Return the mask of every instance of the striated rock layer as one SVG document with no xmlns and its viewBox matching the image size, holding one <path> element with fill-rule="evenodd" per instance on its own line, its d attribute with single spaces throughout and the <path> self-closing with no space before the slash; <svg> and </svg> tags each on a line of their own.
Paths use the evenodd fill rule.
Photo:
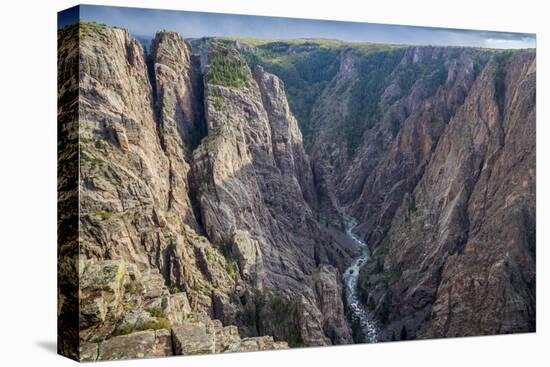
<svg viewBox="0 0 550 367">
<path fill-rule="evenodd" d="M 374 252 L 385 273 L 396 274 L 393 281 L 380 289 L 380 282 L 370 282 L 368 289 L 374 288 L 368 302 L 372 302 L 378 314 L 385 308 L 389 309 L 386 332 L 414 338 L 525 332 L 535 330 L 535 63 L 534 53 L 525 52 L 491 58 L 472 86 L 463 104 L 452 117 L 418 183 L 402 202 L 391 224 L 387 235 Z"/>
</svg>

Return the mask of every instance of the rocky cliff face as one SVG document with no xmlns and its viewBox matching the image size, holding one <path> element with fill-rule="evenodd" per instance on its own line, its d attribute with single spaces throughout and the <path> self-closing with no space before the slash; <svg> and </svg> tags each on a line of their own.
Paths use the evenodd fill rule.
<svg viewBox="0 0 550 367">
<path fill-rule="evenodd" d="M 186 112 L 192 108 L 195 90 L 192 83 L 192 68 L 183 39 L 167 34 L 159 35 L 155 40 L 151 63 L 154 70 L 149 75 L 142 46 L 130 38 L 127 31 L 85 24 L 81 29 L 80 60 L 80 233 L 80 250 L 83 257 L 91 259 L 123 259 L 144 268 L 158 268 L 170 288 L 188 292 L 192 303 L 211 314 L 212 302 L 206 290 L 215 284 L 220 289 L 227 290 L 235 288 L 235 280 L 225 271 L 226 261 L 209 240 L 201 235 L 193 207 L 189 179 L 190 166 L 186 159 L 186 151 L 192 149 L 187 126 L 201 120 L 196 115 Z M 169 54 L 164 43 L 177 42 L 181 44 L 170 48 L 174 54 Z M 154 94 L 150 82 L 150 75 L 156 81 Z M 171 62 L 170 56 L 174 57 L 179 63 Z M 171 81 L 178 83 L 171 87 Z"/>
<path fill-rule="evenodd" d="M 194 175 L 200 184 L 198 195 L 205 232 L 214 242 L 231 249 L 231 256 L 236 257 L 241 269 L 251 269 L 248 285 L 252 291 L 267 289 L 283 294 L 290 299 L 297 299 L 301 314 L 298 325 L 283 325 L 287 329 L 299 328 L 295 332 L 306 345 L 331 343 L 324 333 L 320 304 L 313 291 L 314 277 L 321 263 L 334 263 L 343 266 L 348 255 L 346 244 L 319 225 L 308 202 L 313 201 L 315 194 L 311 169 L 302 145 L 302 136 L 288 106 L 282 83 L 276 76 L 266 73 L 259 66 L 252 73 L 240 55 L 233 49 L 214 42 L 209 48 L 205 79 L 205 113 L 208 134 L 194 153 Z M 350 342 L 349 331 L 341 321 L 336 328 L 341 329 L 334 342 Z M 243 296 L 246 305 L 255 301 L 255 293 L 245 292 Z M 269 334 L 283 332 L 271 329 L 271 325 L 255 325 L 260 330 L 266 328 Z M 334 319 L 345 320 L 342 311 Z M 336 293 L 334 302 L 341 302 Z M 335 288 L 340 286 L 335 276 Z"/>
<path fill-rule="evenodd" d="M 360 221 L 357 231 L 367 235 L 368 243 L 373 247 L 383 238 L 392 219 L 406 192 L 410 191 L 422 175 L 424 168 L 449 120 L 463 102 L 481 66 L 489 56 L 470 49 L 461 49 L 421 47 L 391 50 L 365 54 L 357 51 L 349 51 L 342 54 L 341 66 L 338 73 L 324 92 L 314 111 L 316 126 L 312 155 L 319 166 L 320 174 L 328 177 L 329 186 L 328 191 L 333 192 L 338 202 L 350 208 L 350 213 Z M 335 98 L 338 103 L 331 103 Z"/>
<path fill-rule="evenodd" d="M 366 297 L 378 315 L 384 314 L 387 337 L 404 335 L 408 338 L 474 335 L 534 331 L 535 324 L 535 61 L 533 52 L 495 55 L 485 66 L 473 84 L 464 102 L 449 122 L 436 147 L 422 177 L 411 193 L 406 195 L 394 217 L 387 235 L 375 251 L 377 261 L 381 263 L 379 275 L 390 274 L 391 281 L 384 284 L 375 274 L 365 275 Z"/>
<path fill-rule="evenodd" d="M 311 158 L 318 197 L 319 214 L 335 227 L 342 226 L 342 208 L 359 220 L 356 230 L 374 250 L 374 257 L 361 271 L 359 290 L 363 301 L 379 321 L 382 340 L 471 335 L 533 331 L 535 326 L 535 53 L 531 51 L 502 52 L 465 48 L 419 47 L 343 48 L 327 57 L 338 60 L 339 67 L 325 80 L 325 86 L 310 108 L 305 127 L 310 134 L 308 151 Z M 249 51 L 251 60 L 281 73 L 292 84 L 309 85 L 303 72 L 297 78 L 292 71 L 303 71 L 308 55 L 326 47 L 321 43 L 301 52 L 290 46 L 281 52 L 298 54 L 282 68 L 278 50 L 285 46 L 262 44 Z"/>
<path fill-rule="evenodd" d="M 258 68 L 253 74 L 235 51 L 212 45 L 202 63 L 181 36 L 167 31 L 156 35 L 148 53 L 125 31 L 87 22 L 62 30 L 59 44 L 78 55 L 79 79 L 80 230 L 79 235 L 80 259 L 87 261 L 123 261 L 145 275 L 156 271 L 155 285 L 160 281 L 165 289 L 153 302 L 165 302 L 161 296 L 167 291 L 188 303 L 189 312 L 204 320 L 220 320 L 225 326 L 236 325 L 249 337 L 271 336 L 294 345 L 318 345 L 352 342 L 343 311 L 339 270 L 333 267 L 320 269 L 321 264 L 333 264 L 342 268 L 354 251 L 345 240 L 328 232 L 318 224 L 309 203 L 314 201 L 313 176 L 296 121 L 290 112 L 282 84 L 278 78 Z M 82 287 L 81 292 L 81 318 L 90 317 L 90 324 L 83 323 L 79 331 L 82 348 L 107 348 L 108 343 L 131 343 L 134 334 L 148 329 L 126 319 L 106 306 L 96 305 L 105 292 Z M 129 308 L 142 315 L 152 301 L 133 303 L 135 296 L 125 302 L 116 294 L 106 302 Z M 227 349 L 233 350 L 276 347 L 272 342 L 250 340 L 245 346 Z M 324 287 L 331 287 L 331 292 L 315 293 L 319 272 L 333 275 L 324 277 Z M 88 359 L 118 358 L 116 354 L 101 351 Z M 174 330 L 182 321 L 169 320 L 158 329 Z M 320 310 L 326 302 L 340 306 L 323 315 Z M 71 59 L 62 59 L 59 70 L 66 70 Z M 69 71 L 60 73 L 60 79 L 76 78 Z M 130 336 L 118 336 L 121 328 Z M 149 350 L 143 356 L 158 355 Z M 151 343 L 158 343 L 155 333 Z"/>
<path fill-rule="evenodd" d="M 280 348 L 288 346 L 353 343 L 343 304 L 342 273 L 359 251 L 344 231 L 343 213 L 352 214 L 358 221 L 357 232 L 374 248 L 374 258 L 362 269 L 358 288 L 363 300 L 380 322 L 382 340 L 534 330 L 535 132 L 535 69 L 533 52 L 502 53 L 459 48 L 356 46 L 312 44 L 289 45 L 290 66 L 283 64 L 271 45 L 255 45 L 219 39 L 193 40 L 192 45 L 174 32 L 159 32 L 146 51 L 126 30 L 82 22 L 59 32 L 60 121 L 66 146 L 60 148 L 60 205 L 73 214 L 60 219 L 60 312 L 75 324 L 65 339 L 79 335 L 80 352 L 61 344 L 62 351 L 87 360 Z M 79 182 L 69 162 L 79 155 Z M 80 296 L 80 312 L 69 302 Z M 140 346 L 129 355 L 123 352 L 134 343 Z M 72 195 L 78 185 L 79 201 Z M 301 133 L 307 131 L 307 145 Z M 309 69 L 322 67 L 318 74 Z"/>
</svg>

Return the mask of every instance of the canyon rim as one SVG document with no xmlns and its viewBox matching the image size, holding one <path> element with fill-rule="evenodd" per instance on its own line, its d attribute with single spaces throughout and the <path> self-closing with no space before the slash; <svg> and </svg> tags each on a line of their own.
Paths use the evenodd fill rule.
<svg viewBox="0 0 550 367">
<path fill-rule="evenodd" d="M 88 361 L 250 351 L 435 338 L 534 332 L 536 320 L 536 144 L 536 54 L 533 35 L 404 27 L 411 33 L 435 34 L 421 43 L 405 37 L 397 26 L 80 5 L 60 13 L 58 35 L 58 353 L 80 361 Z M 368 41 L 377 28 L 385 29 L 386 42 Z"/>
</svg>

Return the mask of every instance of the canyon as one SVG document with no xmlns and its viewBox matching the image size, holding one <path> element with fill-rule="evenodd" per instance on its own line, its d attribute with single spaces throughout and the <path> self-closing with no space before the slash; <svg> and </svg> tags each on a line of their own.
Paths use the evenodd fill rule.
<svg viewBox="0 0 550 367">
<path fill-rule="evenodd" d="M 126 30 L 82 21 L 58 32 L 59 206 L 59 351 L 82 361 L 244 351 L 440 337 L 527 332 L 535 331 L 535 187 L 536 67 L 534 50 L 501 51 L 475 48 L 354 44 L 330 40 L 286 41 L 209 37 L 186 40 L 175 32 L 161 31 L 143 45 Z M 348 304 L 350 292 L 376 325 L 376 338 L 369 337 L 356 310 Z M 345 273 L 356 263 L 353 289 L 345 289 Z M 369 246 L 369 257 L 362 258 L 365 244 Z"/>
</svg>

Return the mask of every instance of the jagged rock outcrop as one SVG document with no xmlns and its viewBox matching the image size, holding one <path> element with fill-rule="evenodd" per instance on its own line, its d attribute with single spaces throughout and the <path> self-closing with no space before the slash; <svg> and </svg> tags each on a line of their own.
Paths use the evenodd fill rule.
<svg viewBox="0 0 550 367">
<path fill-rule="evenodd" d="M 309 203 L 314 200 L 312 172 L 301 142 L 301 135 L 294 117 L 290 114 L 282 83 L 277 77 L 257 68 L 252 74 L 245 62 L 235 50 L 221 45 L 213 44 L 210 48 L 206 70 L 205 99 L 205 114 L 208 133 L 194 154 L 194 176 L 202 183 L 199 192 L 202 219 L 208 237 L 217 243 L 233 243 L 237 253 L 244 242 L 235 242 L 245 231 L 251 244 L 245 246 L 260 252 L 255 256 L 255 267 L 264 269 L 266 273 L 264 285 L 270 290 L 281 292 L 290 299 L 311 293 L 312 278 L 321 263 L 332 263 L 342 266 L 349 257 L 345 244 L 318 224 Z M 291 326 L 306 330 L 301 333 L 305 344 L 323 344 L 331 342 L 324 334 L 317 299 L 305 295 L 302 299 L 304 310 L 303 324 Z M 347 328 L 346 323 L 340 322 L 337 326 Z M 342 311 L 338 316 L 343 321 L 344 316 Z"/>
<path fill-rule="evenodd" d="M 320 309 L 323 316 L 323 326 L 325 333 L 332 340 L 339 344 L 344 344 L 349 343 L 352 339 L 349 327 L 342 323 L 346 321 L 339 316 L 344 313 L 343 306 L 341 299 L 342 295 L 342 287 L 341 276 L 336 268 L 324 264 L 315 277 L 315 292 L 320 303 Z"/>
<path fill-rule="evenodd" d="M 81 223 L 80 244 L 81 257 L 93 259 L 123 259 L 143 269 L 157 269 L 169 287 L 187 292 L 193 307 L 213 314 L 212 289 L 228 293 L 233 290 L 237 280 L 226 272 L 227 262 L 220 252 L 204 237 L 200 236 L 200 229 L 190 200 L 189 167 L 187 150 L 191 149 L 189 124 L 198 124 L 200 120 L 193 112 L 196 94 L 200 94 L 195 86 L 191 58 L 181 37 L 163 33 L 155 39 L 152 66 L 155 70 L 151 75 L 148 71 L 143 50 L 139 43 L 131 38 L 126 30 L 85 23 L 81 26 L 80 61 L 80 200 Z M 150 83 L 150 76 L 155 82 L 155 94 Z M 155 103 L 159 95 L 163 103 Z"/>
<path fill-rule="evenodd" d="M 154 110 L 161 145 L 169 162 L 169 176 L 168 209 L 176 213 L 183 218 L 184 222 L 190 225 L 198 231 L 201 231 L 196 221 L 201 219 L 194 215 L 192 203 L 193 196 L 192 183 L 189 179 L 190 171 L 189 161 L 193 150 L 198 144 L 204 133 L 204 125 L 202 119 L 202 79 L 197 58 L 192 55 L 190 47 L 179 34 L 172 32 L 161 32 L 152 41 L 147 61 L 149 65 L 151 75 L 152 91 L 155 101 Z"/>
<path fill-rule="evenodd" d="M 274 75 L 264 71 L 262 67 L 258 66 L 254 69 L 254 77 L 257 82 L 261 92 L 263 105 L 267 113 L 270 125 L 274 159 L 278 168 L 283 175 L 288 175 L 293 177 L 298 180 L 303 197 L 307 203 L 313 205 L 316 201 L 316 193 L 313 182 L 313 174 L 310 165 L 309 158 L 305 152 L 302 141 L 302 135 L 300 131 L 296 120 L 290 111 L 282 81 Z"/>
<path fill-rule="evenodd" d="M 287 342 L 275 342 L 271 336 L 240 338 L 237 327 L 233 326 L 223 327 L 219 320 L 208 320 L 205 322 L 198 321 L 194 322 L 187 322 L 177 327 L 172 329 L 172 337 L 176 354 L 189 355 L 198 354 L 236 352 L 268 350 L 277 349 L 284 349 L 288 348 Z"/>
<path fill-rule="evenodd" d="M 493 60 L 481 78 L 479 88 L 486 84 L 487 92 L 474 94 L 463 115 L 458 116 L 471 123 L 477 117 L 487 125 L 478 126 L 466 125 L 475 136 L 468 146 L 475 148 L 470 156 L 478 156 L 478 178 L 469 197 L 467 209 L 468 223 L 468 238 L 457 253 L 447 259 L 443 267 L 441 280 L 432 312 L 432 324 L 423 331 L 429 337 L 524 332 L 535 331 L 535 273 L 536 179 L 535 175 L 536 85 L 536 73 L 535 54 L 523 52 Z M 475 107 L 486 106 L 493 97 L 496 102 L 497 109 L 491 108 L 481 117 Z M 494 82 L 494 91 L 488 87 Z"/>
<path fill-rule="evenodd" d="M 253 239 L 247 231 L 241 230 L 236 230 L 233 235 L 231 251 L 237 262 L 241 275 L 245 281 L 249 282 L 255 288 L 262 289 L 265 278 L 265 273 L 263 263 L 262 251 L 257 240 Z"/>
</svg>

